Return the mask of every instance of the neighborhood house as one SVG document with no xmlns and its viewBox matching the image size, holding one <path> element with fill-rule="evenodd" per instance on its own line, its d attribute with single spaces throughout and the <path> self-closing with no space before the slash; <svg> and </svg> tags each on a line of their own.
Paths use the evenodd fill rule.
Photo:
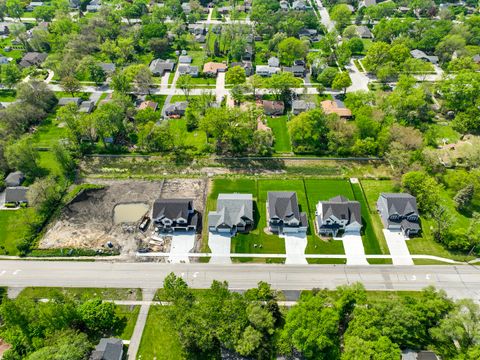
<svg viewBox="0 0 480 360">
<path fill-rule="evenodd" d="M 417 208 L 416 198 L 410 194 L 404 193 L 381 193 L 377 202 L 377 209 L 380 215 L 385 228 L 390 230 L 403 232 L 407 236 L 418 234 L 420 230 L 418 209 Z"/>
<path fill-rule="evenodd" d="M 306 232 L 308 224 L 307 220 L 307 216 L 305 212 L 300 212 L 296 192 L 268 192 L 267 209 L 267 213 L 269 230 L 275 233 L 293 233 Z"/>
<path fill-rule="evenodd" d="M 211 211 L 208 216 L 208 221 L 209 231 L 216 232 L 235 234 L 238 232 L 247 232 L 254 226 L 253 209 L 253 199 L 251 194 L 233 194 L 218 194 L 217 207 L 216 211 Z"/>
<path fill-rule="evenodd" d="M 185 231 L 196 231 L 199 217 L 193 206 L 193 199 L 157 199 L 154 203 L 152 211 L 152 219 L 155 225 L 157 232 L 164 233 L 164 232 Z"/>
<path fill-rule="evenodd" d="M 337 196 L 325 201 L 320 201 L 316 207 L 316 223 L 318 234 L 325 236 L 337 236 L 340 231 L 347 233 L 359 234 L 362 226 L 360 203 L 357 201 L 351 201 L 342 196 Z"/>
</svg>

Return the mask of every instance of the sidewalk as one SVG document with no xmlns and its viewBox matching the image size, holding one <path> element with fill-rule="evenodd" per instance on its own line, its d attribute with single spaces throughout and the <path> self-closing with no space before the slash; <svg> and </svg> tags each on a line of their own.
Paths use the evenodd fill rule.
<svg viewBox="0 0 480 360">
<path fill-rule="evenodd" d="M 128 359 L 136 359 L 137 354 L 141 341 L 142 336 L 148 315 L 151 304 L 155 294 L 156 289 L 142 289 L 143 299 L 139 313 L 132 336 L 130 340 L 128 351 Z M 116 305 L 120 302 L 115 301 Z"/>
</svg>

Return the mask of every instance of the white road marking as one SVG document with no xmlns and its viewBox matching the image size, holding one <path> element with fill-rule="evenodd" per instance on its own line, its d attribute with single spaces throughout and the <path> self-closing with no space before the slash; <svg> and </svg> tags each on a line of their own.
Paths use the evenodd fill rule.
<svg viewBox="0 0 480 360">
<path fill-rule="evenodd" d="M 20 270 L 15 270 L 13 273 L 13 275 L 16 275 L 20 272 L 22 271 Z"/>
<path fill-rule="evenodd" d="M 0 276 L 4 275 L 6 272 L 6 270 L 4 270 L 0 272 Z"/>
<path fill-rule="evenodd" d="M 412 275 L 412 281 L 415 281 L 416 279 L 416 275 Z"/>
<path fill-rule="evenodd" d="M 199 272 L 194 272 L 193 277 L 196 278 L 198 276 Z"/>
<path fill-rule="evenodd" d="M 426 280 L 430 280 L 430 274 L 426 274 Z"/>
</svg>

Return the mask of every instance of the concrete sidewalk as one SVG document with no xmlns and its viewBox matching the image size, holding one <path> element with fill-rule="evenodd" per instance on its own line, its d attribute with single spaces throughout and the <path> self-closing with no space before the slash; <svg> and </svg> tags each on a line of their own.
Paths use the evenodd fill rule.
<svg viewBox="0 0 480 360">
<path fill-rule="evenodd" d="M 394 232 L 383 228 L 383 232 L 392 258 L 393 265 L 414 265 L 413 260 L 406 243 L 406 239 L 404 235 L 400 232 Z"/>
<path fill-rule="evenodd" d="M 150 307 L 156 291 L 156 289 L 142 289 L 143 299 L 139 313 L 132 336 L 130 340 L 128 351 L 128 359 L 136 359 L 139 348 L 141 341 L 142 335 L 144 330 L 148 315 Z M 115 304 L 119 304 L 116 300 Z"/>
</svg>

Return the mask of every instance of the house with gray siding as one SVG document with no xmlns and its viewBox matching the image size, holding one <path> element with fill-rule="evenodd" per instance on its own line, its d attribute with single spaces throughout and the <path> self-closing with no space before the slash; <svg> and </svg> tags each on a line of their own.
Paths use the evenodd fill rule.
<svg viewBox="0 0 480 360">
<path fill-rule="evenodd" d="M 340 232 L 352 234 L 359 234 L 362 226 L 360 202 L 356 201 L 351 201 L 345 197 L 341 196 L 337 196 L 325 201 L 319 201 L 316 207 L 316 225 L 319 235 L 336 237 Z"/>
<path fill-rule="evenodd" d="M 198 212 L 194 208 L 192 199 L 157 199 L 154 203 L 152 211 L 152 219 L 157 231 L 161 233 L 169 233 L 177 231 L 196 231 L 199 218 Z"/>
<path fill-rule="evenodd" d="M 216 211 L 211 211 L 208 216 L 208 223 L 209 231 L 214 232 L 235 234 L 238 232 L 246 232 L 250 231 L 254 224 L 253 211 L 253 199 L 252 194 L 242 194 L 234 193 L 232 194 L 219 194 L 217 200 L 217 206 Z"/>
<path fill-rule="evenodd" d="M 394 231 L 398 231 L 403 233 L 407 236 L 418 234 L 420 231 L 419 216 L 416 199 L 414 196 L 406 193 L 381 193 L 377 201 L 377 208 L 385 228 Z"/>
<path fill-rule="evenodd" d="M 269 230 L 275 233 L 283 234 L 284 233 L 293 233 L 306 232 L 308 225 L 307 216 L 305 212 L 300 212 L 297 196 L 296 192 L 268 192 L 267 207 L 267 214 Z"/>
</svg>

